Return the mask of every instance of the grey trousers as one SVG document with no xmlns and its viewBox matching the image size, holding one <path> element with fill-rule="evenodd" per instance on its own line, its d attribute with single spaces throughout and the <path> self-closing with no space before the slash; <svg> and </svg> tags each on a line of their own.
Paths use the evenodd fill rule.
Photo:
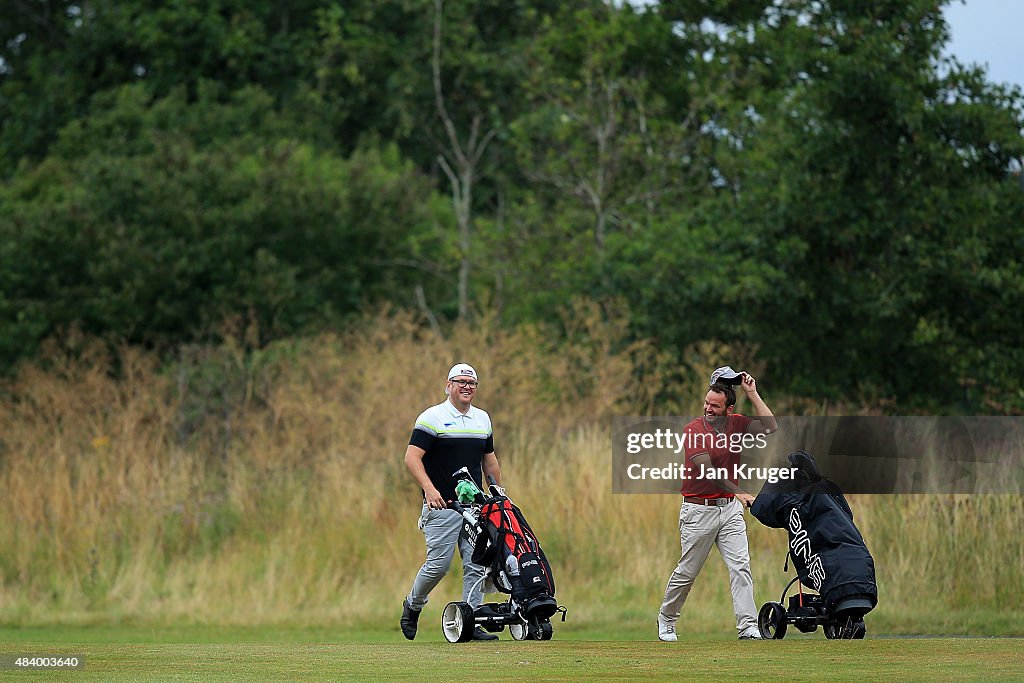
<svg viewBox="0 0 1024 683">
<path fill-rule="evenodd" d="M 741 636 L 756 631 L 757 621 L 743 508 L 737 499 L 725 506 L 710 506 L 683 502 L 680 509 L 679 526 L 682 553 L 679 562 L 669 578 L 660 612 L 661 621 L 672 623 L 676 622 L 690 590 L 706 559 L 713 544 L 717 546 L 728 569 L 737 630 Z"/>
<path fill-rule="evenodd" d="M 481 604 L 483 599 L 481 580 L 485 573 L 484 567 L 474 564 L 471 560 L 473 549 L 469 541 L 461 536 L 463 517 L 453 510 L 430 510 L 424 502 L 419 524 L 425 536 L 426 548 L 426 559 L 416 576 L 411 590 L 407 598 L 412 609 L 420 610 L 428 602 L 428 595 L 447 573 L 454 555 L 456 545 L 458 545 L 463 564 L 463 600 L 475 608 Z"/>
</svg>

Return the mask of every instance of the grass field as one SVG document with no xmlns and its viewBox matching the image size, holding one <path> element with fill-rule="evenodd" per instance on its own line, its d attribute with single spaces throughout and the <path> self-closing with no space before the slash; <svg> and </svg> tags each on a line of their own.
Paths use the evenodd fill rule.
<svg viewBox="0 0 1024 683">
<path fill-rule="evenodd" d="M 681 643 L 657 643 L 654 621 L 668 575 L 678 558 L 678 496 L 612 494 L 609 419 L 617 414 L 691 414 L 712 368 L 729 363 L 757 371 L 751 356 L 710 344 L 695 350 L 685 377 L 650 367 L 651 354 L 593 316 L 574 323 L 576 341 L 553 347 L 539 329 L 508 333 L 483 321 L 447 339 L 423 334 L 411 320 L 386 317 L 349 333 L 277 346 L 247 357 L 234 345 L 196 351 L 171 368 L 162 367 L 154 355 L 129 349 L 116 358 L 56 354 L 0 386 L 0 655 L 83 655 L 85 671 L 0 671 L 0 678 L 135 680 L 490 680 L 662 679 L 987 680 L 1021 677 L 1023 640 L 962 636 L 1024 636 L 1024 539 L 1019 532 L 1024 495 L 851 495 L 855 517 L 875 560 L 879 605 L 869 616 L 866 642 L 827 642 L 820 633 L 769 643 L 735 642 L 728 575 L 715 550 L 688 599 Z M 480 405 L 494 414 L 504 483 L 541 538 L 558 582 L 557 598 L 570 612 L 551 642 L 443 643 L 439 607 L 461 595 L 460 567 L 434 590 L 416 642 L 406 642 L 396 628 L 402 599 L 424 557 L 423 535 L 416 527 L 421 497 L 402 461 L 412 420 L 428 403 L 440 400 L 443 367 L 424 368 L 426 358 L 471 358 L 485 378 Z M 786 534 L 747 519 L 756 603 L 775 600 L 790 578 L 784 570 Z M 771 395 L 777 414 L 824 414 L 844 407 L 807 405 Z"/>
<path fill-rule="evenodd" d="M 209 627 L 110 627 L 0 628 L 0 656 L 73 654 L 86 657 L 85 670 L 0 672 L 0 679 L 116 680 L 446 680 L 521 680 L 654 679 L 889 681 L 894 680 L 991 680 L 1020 678 L 1024 663 L 1020 639 L 928 638 L 897 639 L 874 636 L 862 641 L 827 641 L 819 634 L 787 636 L 785 641 L 739 642 L 725 636 L 687 638 L 673 644 L 651 640 L 648 634 L 593 634 L 565 629 L 548 642 L 514 642 L 505 633 L 498 642 L 451 645 L 428 625 L 415 642 L 405 642 L 397 631 L 338 632 L 315 628 L 218 629 Z"/>
</svg>

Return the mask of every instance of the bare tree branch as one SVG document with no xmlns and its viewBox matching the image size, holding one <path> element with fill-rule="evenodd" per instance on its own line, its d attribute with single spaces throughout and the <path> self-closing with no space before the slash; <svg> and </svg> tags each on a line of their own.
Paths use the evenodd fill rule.
<svg viewBox="0 0 1024 683">
<path fill-rule="evenodd" d="M 427 319 L 433 332 L 441 338 L 442 334 L 440 326 L 436 317 L 427 305 L 423 288 L 421 284 L 415 285 L 415 294 L 418 307 Z"/>
<path fill-rule="evenodd" d="M 439 154 L 437 158 L 438 163 L 449 180 L 452 188 L 453 203 L 457 206 L 461 203 L 461 189 L 459 180 L 444 156 Z"/>
<path fill-rule="evenodd" d="M 458 224 L 460 257 L 458 281 L 458 314 L 461 319 L 467 317 L 469 312 L 469 278 L 471 267 L 470 249 L 473 223 L 472 206 L 473 186 L 477 173 L 477 167 L 488 145 L 497 132 L 493 127 L 480 137 L 481 115 L 473 115 L 465 145 L 460 141 L 456 125 L 446 107 L 441 77 L 441 40 L 442 36 L 443 0 L 434 0 L 434 24 L 431 66 L 436 107 L 447 137 L 447 145 L 437 157 L 439 165 L 447 177 L 452 188 L 453 206 Z"/>
<path fill-rule="evenodd" d="M 441 83 L 440 69 L 441 31 L 442 24 L 443 0 L 435 0 L 434 28 L 432 58 L 432 72 L 436 106 L 440 117 L 447 133 L 449 145 L 454 153 L 458 162 L 463 163 L 465 160 L 454 124 L 447 111 L 444 101 Z"/>
</svg>

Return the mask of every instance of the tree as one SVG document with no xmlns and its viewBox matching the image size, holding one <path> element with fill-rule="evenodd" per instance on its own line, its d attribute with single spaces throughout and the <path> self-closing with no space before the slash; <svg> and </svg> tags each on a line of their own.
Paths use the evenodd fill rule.
<svg viewBox="0 0 1024 683">
<path fill-rule="evenodd" d="M 223 0 L 217 3 L 164 2 L 153 0 L 96 0 L 88 3 L 55 0 L 48 2 L 17 2 L 6 8 L 0 21 L 0 164 L 0 177 L 10 176 L 22 158 L 34 163 L 44 158 L 58 131 L 71 121 L 85 114 L 95 94 L 126 84 L 143 83 L 152 97 L 162 97 L 183 85 L 193 98 L 201 80 L 220 82 L 227 92 L 252 84 L 272 94 L 279 106 L 300 91 L 306 75 L 306 59 L 316 39 L 316 0 L 280 2 L 276 0 Z"/>
<path fill-rule="evenodd" d="M 444 128 L 447 145 L 437 159 L 451 186 L 453 207 L 458 227 L 458 241 L 460 254 L 458 276 L 458 318 L 464 320 L 469 314 L 469 279 L 471 267 L 470 251 L 473 217 L 473 191 L 479 166 L 489 144 L 497 132 L 493 126 L 481 131 L 483 116 L 476 112 L 472 117 L 468 134 L 465 140 L 461 139 L 445 102 L 441 76 L 442 28 L 444 0 L 435 0 L 431 66 L 436 109 Z"/>
<path fill-rule="evenodd" d="M 358 150 L 346 160 L 324 153 L 287 135 L 287 121 L 273 112 L 273 98 L 259 89 L 240 90 L 225 104 L 217 86 L 200 84 L 195 102 L 182 89 L 151 104 L 145 88 L 136 84 L 116 91 L 111 102 L 98 103 L 91 116 L 64 129 L 48 160 L 0 189 L 0 243 L 4 244 L 0 291 L 0 334 L 7 343 L 2 360 L 7 366 L 45 336 L 73 324 L 97 336 L 160 347 L 216 336 L 223 319 L 242 315 L 259 325 L 259 343 L 309 329 L 321 329 L 410 287 L 410 273 L 392 262 L 410 258 L 437 222 L 448 219 L 442 199 L 433 194 L 430 180 L 400 157 L 394 145 Z"/>
<path fill-rule="evenodd" d="M 1007 283 L 1019 282 L 1018 271 L 999 246 L 1008 236 L 1005 217 L 1021 217 L 1022 194 L 1012 192 L 1008 171 L 1023 154 L 1021 96 L 986 83 L 981 74 L 950 63 L 945 76 L 936 68 L 948 33 L 938 5 L 928 0 L 868 3 L 834 0 L 827 3 L 795 2 L 780 6 L 759 25 L 750 55 L 759 52 L 767 87 L 749 105 L 754 113 L 730 175 L 737 217 L 757 226 L 767 243 L 785 238 L 794 243 L 786 260 L 770 260 L 788 273 L 790 284 L 755 330 L 766 351 L 799 389 L 816 395 L 914 397 L 924 405 L 949 405 L 963 395 L 963 385 L 978 382 L 1009 386 L 980 362 L 976 349 L 1018 357 L 1010 346 L 997 351 L 992 338 L 1005 340 L 1020 332 L 1003 303 L 994 298 L 983 274 Z M 964 306 L 980 299 L 1003 311 L 984 328 Z M 978 409 L 977 398 L 958 409 Z M 981 226 L 1001 226 L 987 233 Z"/>
</svg>

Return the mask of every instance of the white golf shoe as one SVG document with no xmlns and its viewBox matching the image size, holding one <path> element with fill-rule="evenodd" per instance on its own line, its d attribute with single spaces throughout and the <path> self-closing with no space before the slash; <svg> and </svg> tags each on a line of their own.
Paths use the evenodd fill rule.
<svg viewBox="0 0 1024 683">
<path fill-rule="evenodd" d="M 659 614 L 658 621 L 658 634 L 659 640 L 666 642 L 675 642 L 678 640 L 675 630 L 675 623 L 666 622 Z"/>
</svg>

